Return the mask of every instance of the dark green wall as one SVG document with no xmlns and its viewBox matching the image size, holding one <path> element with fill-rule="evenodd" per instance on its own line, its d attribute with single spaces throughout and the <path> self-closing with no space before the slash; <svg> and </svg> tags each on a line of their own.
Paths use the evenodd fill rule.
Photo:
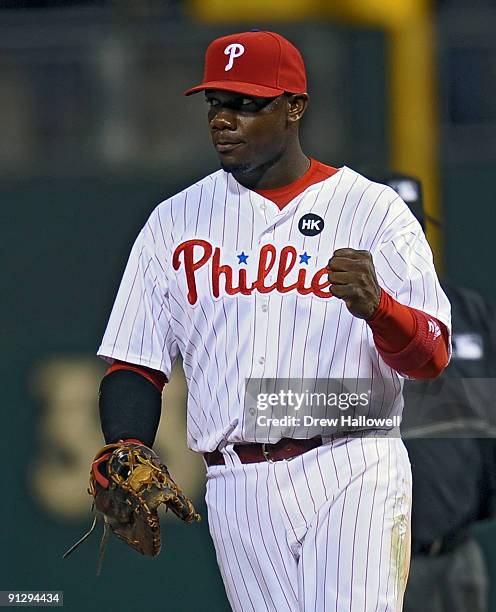
<svg viewBox="0 0 496 612">
<path fill-rule="evenodd" d="M 496 303 L 495 242 L 496 214 L 496 168 L 493 164 L 488 166 L 449 168 L 442 169 L 443 218 L 445 229 L 444 245 L 446 274 L 457 282 L 479 291 L 488 298 Z"/>
</svg>

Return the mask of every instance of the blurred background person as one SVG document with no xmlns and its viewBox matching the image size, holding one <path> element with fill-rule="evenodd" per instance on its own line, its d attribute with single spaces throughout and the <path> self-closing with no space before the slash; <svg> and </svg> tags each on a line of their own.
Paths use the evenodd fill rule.
<svg viewBox="0 0 496 612">
<path fill-rule="evenodd" d="M 412 558 L 404 605 L 404 612 L 488 612 L 489 576 L 482 548 L 471 531 L 475 523 L 494 517 L 496 512 L 496 446 L 494 438 L 496 400 L 493 381 L 496 373 L 496 310 L 482 295 L 444 279 L 442 285 L 452 306 L 452 359 L 446 370 L 434 381 L 406 381 L 404 417 L 402 431 L 412 466 L 413 484 L 412 517 Z M 405 199 L 423 228 L 425 224 L 420 181 L 406 175 L 393 175 L 384 180 Z M 477 385 L 470 385 L 464 390 L 464 379 L 477 379 Z M 472 391 L 481 388 L 484 392 L 478 399 Z"/>
</svg>

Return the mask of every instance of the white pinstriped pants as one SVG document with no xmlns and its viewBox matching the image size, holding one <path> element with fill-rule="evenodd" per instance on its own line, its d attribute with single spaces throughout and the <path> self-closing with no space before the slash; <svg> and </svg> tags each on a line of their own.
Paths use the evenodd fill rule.
<svg viewBox="0 0 496 612">
<path fill-rule="evenodd" d="M 397 612 L 401 610 L 409 563 L 410 547 L 411 472 L 407 452 L 399 438 L 354 438 L 338 440 L 288 461 L 242 464 L 234 453 L 225 454 L 226 465 L 208 467 L 206 496 L 210 530 L 214 543 L 218 562 L 230 604 L 234 611 L 253 612 Z"/>
</svg>

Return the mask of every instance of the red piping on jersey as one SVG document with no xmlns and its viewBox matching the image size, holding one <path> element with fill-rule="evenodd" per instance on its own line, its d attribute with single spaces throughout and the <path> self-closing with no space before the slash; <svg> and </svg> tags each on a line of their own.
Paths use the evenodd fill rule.
<svg viewBox="0 0 496 612">
<path fill-rule="evenodd" d="M 385 363 L 399 372 L 413 378 L 434 378 L 439 375 L 448 363 L 448 332 L 446 326 L 438 320 L 424 312 L 399 303 L 381 288 L 381 297 L 379 305 L 374 314 L 367 322 L 373 333 L 374 341 L 378 351 Z"/>
<path fill-rule="evenodd" d="M 115 360 L 113 364 L 108 368 L 105 374 L 106 375 L 119 370 L 124 370 L 133 371 L 141 375 L 154 385 L 161 393 L 166 382 L 166 377 L 164 373 L 147 367 L 135 364 L 131 364 L 123 361 Z"/>
<path fill-rule="evenodd" d="M 300 178 L 285 186 L 273 189 L 257 190 L 253 191 L 272 201 L 281 209 L 298 195 L 310 186 L 326 179 L 338 172 L 338 169 L 324 164 L 310 157 L 310 168 Z"/>
</svg>

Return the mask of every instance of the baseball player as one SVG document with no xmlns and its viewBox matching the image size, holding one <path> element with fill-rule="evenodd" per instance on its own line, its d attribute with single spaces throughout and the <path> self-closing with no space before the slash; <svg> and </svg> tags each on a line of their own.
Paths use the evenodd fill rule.
<svg viewBox="0 0 496 612">
<path fill-rule="evenodd" d="M 305 155 L 299 143 L 299 126 L 309 102 L 305 66 L 300 52 L 284 37 L 268 31 L 250 31 L 215 39 L 206 50 L 204 81 L 184 93 L 204 92 L 211 138 L 222 168 L 157 205 L 134 244 L 98 354 L 112 363 L 99 389 L 102 429 L 107 443 L 130 438 L 152 446 L 160 416 L 161 392 L 176 358 L 181 355 L 188 386 L 188 447 L 203 454 L 207 471 L 206 497 L 209 526 L 229 602 L 235 611 L 400 611 L 409 565 L 411 474 L 407 453 L 399 436 L 381 434 L 372 424 L 359 430 L 308 437 L 277 434 L 275 429 L 247 427 L 246 388 L 250 381 L 272 379 L 368 379 L 380 398 L 381 416 L 401 413 L 403 377 L 437 377 L 449 360 L 450 307 L 435 274 L 431 253 L 420 226 L 399 196 L 389 187 L 370 181 L 348 167 L 334 168 Z"/>
</svg>

